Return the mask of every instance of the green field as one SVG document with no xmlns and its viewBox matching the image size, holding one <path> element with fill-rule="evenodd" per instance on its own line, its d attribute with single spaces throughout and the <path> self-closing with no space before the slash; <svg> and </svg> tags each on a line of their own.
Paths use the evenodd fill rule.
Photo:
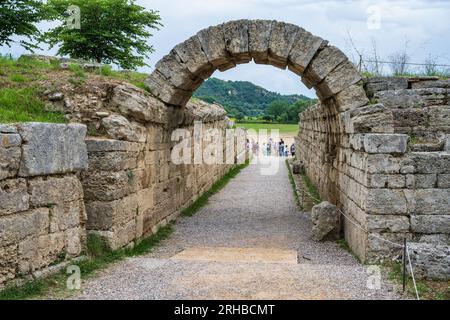
<svg viewBox="0 0 450 320">
<path fill-rule="evenodd" d="M 284 124 L 268 123 L 270 124 L 264 123 L 236 123 L 236 127 L 237 127 L 256 130 L 257 131 L 261 129 L 267 129 L 270 134 L 269 130 L 276 129 L 278 129 L 280 134 L 286 135 L 290 135 L 295 136 L 298 132 L 298 128 L 299 128 L 297 124 Z"/>
</svg>

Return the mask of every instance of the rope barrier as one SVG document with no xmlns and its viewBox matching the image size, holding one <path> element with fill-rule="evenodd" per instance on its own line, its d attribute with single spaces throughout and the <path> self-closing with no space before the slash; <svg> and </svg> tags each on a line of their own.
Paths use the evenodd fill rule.
<svg viewBox="0 0 450 320">
<path fill-rule="evenodd" d="M 337 208 L 338 211 L 350 222 L 368 235 L 372 236 L 372 237 L 380 240 L 399 248 L 404 248 L 406 249 L 407 257 L 413 282 L 415 292 L 417 300 L 420 300 L 419 294 L 417 289 L 417 285 L 415 279 L 414 273 L 411 260 L 410 258 L 408 246 L 403 244 L 396 243 L 386 239 L 380 237 L 370 232 L 361 226 L 351 218 L 344 213 L 341 209 Z M 321 200 L 316 198 L 309 193 L 308 191 L 304 190 L 303 191 L 313 200 L 319 202 L 321 202 Z"/>
<path fill-rule="evenodd" d="M 409 263 L 410 270 L 412 278 L 415 291 L 417 300 L 420 300 L 419 294 L 418 292 L 416 283 L 415 278 L 411 261 L 409 251 L 408 245 L 406 245 L 406 250 L 407 256 Z"/>
</svg>

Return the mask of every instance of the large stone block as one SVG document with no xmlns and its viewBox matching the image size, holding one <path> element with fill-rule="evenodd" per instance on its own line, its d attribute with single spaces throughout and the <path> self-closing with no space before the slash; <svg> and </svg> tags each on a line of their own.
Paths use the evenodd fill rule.
<svg viewBox="0 0 450 320">
<path fill-rule="evenodd" d="M 144 143 L 146 139 L 145 127 L 141 126 L 134 122 L 130 122 L 129 120 L 124 117 L 120 115 L 111 115 L 100 120 L 102 125 L 109 137 L 119 140 L 123 140 L 135 142 L 140 142 Z"/>
<path fill-rule="evenodd" d="M 338 66 L 326 76 L 324 80 L 317 85 L 315 89 L 319 99 L 323 100 L 328 98 L 359 82 L 361 80 L 361 76 L 353 64 L 353 63 L 348 60 Z"/>
<path fill-rule="evenodd" d="M 8 180 L 0 181 L 0 216 L 28 210 L 29 206 L 29 195 L 27 191 L 27 185 L 25 179 L 10 179 Z"/>
<path fill-rule="evenodd" d="M 87 230 L 96 230 L 111 231 L 120 226 L 123 226 L 131 220 L 135 221 L 135 216 L 137 215 L 138 205 L 137 199 L 135 195 L 131 195 L 118 200 L 106 202 L 97 201 L 86 203 L 86 210 L 88 218 L 87 225 Z"/>
<path fill-rule="evenodd" d="M 407 214 L 407 203 L 404 195 L 402 190 L 388 189 L 368 189 L 365 199 L 363 199 L 363 208 L 367 213 L 372 214 L 383 214 L 387 215 L 402 214 Z"/>
<path fill-rule="evenodd" d="M 237 64 L 250 62 L 251 58 L 249 50 L 249 20 L 238 20 L 234 21 L 231 21 L 223 24 L 223 31 L 225 40 L 226 48 L 229 53 Z"/>
<path fill-rule="evenodd" d="M 150 91 L 154 95 L 159 99 L 164 102 L 171 105 L 178 106 L 184 106 L 189 100 L 192 94 L 192 91 L 183 90 L 175 87 L 156 69 L 145 81 L 145 85 Z"/>
<path fill-rule="evenodd" d="M 12 245 L 10 246 L 6 246 L 4 247 L 0 246 L 0 284 L 1 284 L 7 281 L 15 278 L 17 273 L 18 262 L 17 245 Z"/>
<path fill-rule="evenodd" d="M 57 174 L 72 172 L 86 169 L 88 164 L 86 145 L 84 141 L 86 134 L 86 126 L 79 124 L 69 124 L 26 123 L 18 125 L 18 130 L 23 140 L 22 151 L 22 156 L 19 174 L 21 176 L 29 176 Z"/>
<path fill-rule="evenodd" d="M 339 111 L 345 111 L 355 109 L 366 105 L 370 102 L 361 84 L 355 84 L 338 93 L 335 97 L 337 103 L 339 107 Z"/>
<path fill-rule="evenodd" d="M 318 50 L 326 45 L 327 42 L 320 38 L 313 35 L 305 30 L 301 28 L 297 31 L 297 35 L 288 57 L 288 66 L 289 70 L 301 76 L 306 68 L 309 64 Z"/>
<path fill-rule="evenodd" d="M 337 48 L 333 46 L 327 46 L 317 54 L 311 62 L 306 69 L 302 78 L 302 82 L 309 88 L 316 86 L 320 82 L 336 67 L 343 62 L 347 60 L 347 57 Z"/>
<path fill-rule="evenodd" d="M 58 204 L 50 208 L 50 233 L 54 233 L 78 227 L 84 223 L 86 218 L 86 214 L 84 205 L 83 201 L 74 201 L 74 202 Z"/>
<path fill-rule="evenodd" d="M 0 224 L 3 228 L 0 228 L 0 247 L 15 244 L 29 236 L 35 236 L 47 234 L 49 229 L 49 208 L 40 208 L 38 209 L 32 210 L 25 212 L 2 217 L 0 217 Z"/>
<path fill-rule="evenodd" d="M 89 153 L 89 170 L 108 171 L 118 171 L 132 169 L 136 169 L 137 165 L 139 153 L 137 152 L 125 151 L 123 152 L 93 152 Z M 88 170 L 87 172 L 82 174 L 82 176 L 89 174 Z"/>
<path fill-rule="evenodd" d="M 182 63 L 177 55 L 173 53 L 169 53 L 157 62 L 155 69 L 163 75 L 174 87 L 179 88 L 184 90 L 193 91 L 199 87 L 203 81 L 203 79 L 195 76 L 191 73 L 187 67 Z"/>
<path fill-rule="evenodd" d="M 358 134 L 354 135 L 351 141 L 352 147 L 356 150 L 361 150 L 371 154 L 378 153 L 399 154 L 406 153 L 409 136 L 402 134 L 383 134 L 372 133 L 368 134 Z"/>
<path fill-rule="evenodd" d="M 21 147 L 12 147 L 8 148 L 0 147 L 0 180 L 16 176 L 18 172 L 20 166 L 21 152 Z"/>
<path fill-rule="evenodd" d="M 369 105 L 341 113 L 341 118 L 344 124 L 345 132 L 350 133 L 394 133 L 394 121 L 392 111 L 381 104 L 377 104 L 375 105 Z"/>
<path fill-rule="evenodd" d="M 87 149 L 89 153 L 100 152 L 138 152 L 144 149 L 144 144 L 140 143 L 131 142 L 118 140 L 109 139 L 87 138 L 86 141 Z"/>
<path fill-rule="evenodd" d="M 410 227 L 410 222 L 407 216 L 387 215 L 373 215 L 371 214 L 366 216 L 367 226 L 369 231 L 378 233 L 383 232 L 408 232 Z"/>
<path fill-rule="evenodd" d="M 224 39 L 223 29 L 221 25 L 217 26 L 213 26 L 202 30 L 197 33 L 197 36 L 200 42 L 203 51 L 214 68 L 219 68 L 219 69 L 234 65 L 229 54 L 226 49 L 225 38 Z"/>
<path fill-rule="evenodd" d="M 269 43 L 268 60 L 270 64 L 279 68 L 284 69 L 287 67 L 289 54 L 294 43 L 297 33 L 301 29 L 297 26 L 292 24 L 281 22 L 274 22 L 272 26 L 271 37 Z"/>
<path fill-rule="evenodd" d="M 448 215 L 411 215 L 411 228 L 413 232 L 429 234 L 443 233 L 450 234 L 450 212 L 447 211 Z"/>
<path fill-rule="evenodd" d="M 197 36 L 193 36 L 182 43 L 177 45 L 173 49 L 178 56 L 192 74 L 203 79 L 207 79 L 211 76 L 214 71 L 214 68 L 212 64 L 210 64 L 208 58 L 204 52 L 203 52 L 199 38 Z"/>
<path fill-rule="evenodd" d="M 449 245 L 421 243 L 416 243 L 410 242 L 408 244 L 411 261 L 412 267 L 413 265 L 414 275 L 418 278 L 427 278 L 445 280 L 450 280 L 450 247 Z"/>
<path fill-rule="evenodd" d="M 84 175 L 82 182 L 85 194 L 85 199 L 90 201 L 94 200 L 103 201 L 110 201 L 122 198 L 136 191 L 138 185 L 135 171 L 131 170 L 123 170 L 121 171 L 91 171 Z"/>
<path fill-rule="evenodd" d="M 141 89 L 131 85 L 126 84 L 122 84 L 117 86 L 113 89 L 113 93 L 110 100 L 111 107 L 116 107 L 125 116 L 131 117 L 140 121 L 159 123 L 166 124 L 168 120 L 168 109 L 166 105 Z"/>
<path fill-rule="evenodd" d="M 34 207 L 48 207 L 83 199 L 83 189 L 81 183 L 76 175 L 67 175 L 69 176 L 57 177 L 38 177 L 29 181 L 30 204 Z"/>
<path fill-rule="evenodd" d="M 408 87 L 408 79 L 403 77 L 372 77 L 364 79 L 366 92 L 371 97 L 377 92 L 381 91 L 407 89 Z"/>
<path fill-rule="evenodd" d="M 415 190 L 403 190 L 407 201 L 408 207 L 408 212 L 412 214 L 423 215 L 450 215 L 450 189 L 419 189 Z"/>
<path fill-rule="evenodd" d="M 325 201 L 320 204 L 313 207 L 311 213 L 311 219 L 313 226 L 312 230 L 314 239 L 318 241 L 325 240 L 334 240 L 339 239 L 340 235 L 339 213 L 336 206 L 330 203 Z"/>
<path fill-rule="evenodd" d="M 250 53 L 254 60 L 258 64 L 268 64 L 268 55 L 269 43 L 271 34 L 272 26 L 275 21 L 269 20 L 251 20 L 249 26 L 249 49 Z"/>
</svg>

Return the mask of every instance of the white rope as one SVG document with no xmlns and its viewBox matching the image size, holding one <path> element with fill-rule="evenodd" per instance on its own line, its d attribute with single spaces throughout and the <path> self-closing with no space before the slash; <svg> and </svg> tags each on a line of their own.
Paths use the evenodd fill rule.
<svg viewBox="0 0 450 320">
<path fill-rule="evenodd" d="M 419 294 L 418 292 L 412 265 L 409 253 L 408 246 L 404 246 L 403 244 L 396 243 L 380 237 L 375 235 L 374 233 L 370 233 L 369 231 L 365 229 L 357 222 L 345 214 L 341 209 L 337 208 L 338 211 L 350 222 L 358 228 L 369 235 L 375 238 L 388 243 L 396 247 L 401 248 L 405 248 L 406 250 L 408 260 L 414 287 L 416 295 L 417 300 L 420 300 Z M 316 198 L 309 193 L 308 191 L 304 190 L 303 190 L 310 198 L 318 202 L 322 201 L 321 200 Z"/>
<path fill-rule="evenodd" d="M 418 292 L 416 283 L 415 278 L 411 261 L 409 252 L 408 245 L 406 245 L 406 250 L 407 256 L 409 263 L 410 270 L 412 278 L 415 291 L 417 300 L 420 300 L 419 294 Z"/>
</svg>

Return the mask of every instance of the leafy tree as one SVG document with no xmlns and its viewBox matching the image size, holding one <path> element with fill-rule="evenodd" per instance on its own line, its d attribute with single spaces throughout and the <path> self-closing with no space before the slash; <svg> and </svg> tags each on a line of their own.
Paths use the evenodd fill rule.
<svg viewBox="0 0 450 320">
<path fill-rule="evenodd" d="M 147 43 L 147 39 L 152 36 L 150 29 L 159 29 L 160 19 L 158 12 L 151 10 L 146 12 L 144 7 L 135 4 L 135 0 L 48 0 L 46 7 L 49 20 L 61 21 L 64 23 L 45 33 L 43 38 L 52 46 L 59 45 L 58 55 L 68 55 L 74 58 L 90 60 L 108 64 L 113 63 L 125 69 L 134 69 L 145 64 L 144 59 L 153 51 L 153 47 Z M 80 10 L 80 28 L 69 28 L 64 24 L 68 16 L 67 10 L 70 6 L 77 6 Z"/>
<path fill-rule="evenodd" d="M 32 51 L 38 47 L 31 42 L 39 35 L 39 31 L 35 25 L 37 23 L 43 19 L 42 3 L 40 1 L 30 0 L 1 0 L 0 5 L 0 45 L 5 45 L 9 46 L 16 41 L 12 39 L 12 35 L 21 36 L 26 38 L 29 40 L 19 40 L 18 43 L 27 50 Z"/>
<path fill-rule="evenodd" d="M 280 117 L 284 112 L 286 112 L 289 107 L 289 103 L 287 101 L 279 100 L 274 100 L 276 101 L 271 102 L 267 110 L 267 114 L 271 115 L 276 118 Z"/>
</svg>

